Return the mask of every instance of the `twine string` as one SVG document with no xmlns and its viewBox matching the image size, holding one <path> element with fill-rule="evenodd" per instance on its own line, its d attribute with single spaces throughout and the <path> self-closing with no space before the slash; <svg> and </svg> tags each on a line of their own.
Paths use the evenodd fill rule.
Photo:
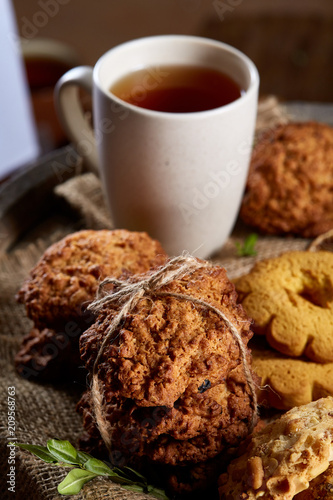
<svg viewBox="0 0 333 500">
<path fill-rule="evenodd" d="M 105 348 L 109 341 L 115 341 L 114 333 L 128 313 L 133 310 L 139 301 L 144 297 L 172 297 L 191 302 L 214 312 L 227 324 L 239 348 L 245 376 L 252 397 L 253 411 L 250 428 L 251 432 L 257 421 L 257 400 L 255 383 L 252 376 L 247 357 L 247 349 L 236 326 L 228 318 L 224 313 L 206 301 L 181 293 L 160 291 L 162 287 L 173 281 L 202 268 L 212 267 L 207 261 L 200 261 L 187 253 L 170 259 L 165 265 L 155 271 L 149 272 L 134 281 L 123 281 L 112 278 L 106 278 L 101 283 L 98 290 L 96 300 L 89 305 L 88 309 L 96 313 L 108 304 L 122 307 L 111 323 L 102 342 L 94 362 L 92 374 L 91 394 L 96 423 L 102 438 L 110 454 L 111 452 L 111 425 L 103 414 L 103 407 L 102 384 L 98 377 L 99 363 Z M 117 291 L 109 293 L 104 289 L 109 285 L 115 285 Z"/>
<path fill-rule="evenodd" d="M 211 267 L 210 263 L 198 260 L 184 252 L 182 255 L 172 258 L 163 266 L 154 271 L 144 274 L 140 280 L 130 281 L 124 281 L 114 278 L 107 278 L 102 281 L 98 288 L 96 300 L 89 305 L 88 309 L 93 310 L 93 312 L 97 312 L 102 309 L 105 305 L 117 304 L 134 299 L 141 289 L 148 294 L 155 291 L 174 280 L 178 279 L 189 273 L 193 272 L 198 269 L 205 267 Z M 106 286 L 111 284 L 116 286 L 118 290 L 112 293 L 108 293 L 104 291 Z"/>
</svg>

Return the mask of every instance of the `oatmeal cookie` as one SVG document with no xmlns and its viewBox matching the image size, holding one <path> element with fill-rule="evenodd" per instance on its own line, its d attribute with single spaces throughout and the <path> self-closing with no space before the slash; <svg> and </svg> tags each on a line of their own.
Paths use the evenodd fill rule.
<svg viewBox="0 0 333 500">
<path fill-rule="evenodd" d="M 76 318 L 82 314 L 82 310 L 95 296 L 100 281 L 108 276 L 117 278 L 125 274 L 129 275 L 142 273 L 165 262 L 166 255 L 159 242 L 150 238 L 146 233 L 132 232 L 125 230 L 83 230 L 69 235 L 47 249 L 41 259 L 33 269 L 18 294 L 18 300 L 25 304 L 28 317 L 34 321 L 36 326 L 56 328 L 57 323 L 61 326 L 71 318 Z"/>
<path fill-rule="evenodd" d="M 196 303 L 170 296 L 158 297 L 151 296 L 142 298 L 113 334 L 112 340 L 105 347 L 98 364 L 98 374 L 105 404 L 105 417 L 109 425 L 111 442 L 115 453 L 128 458 L 132 456 L 147 457 L 153 461 L 173 465 L 183 465 L 205 461 L 215 456 L 228 446 L 236 445 L 248 434 L 254 412 L 251 393 L 245 377 L 243 364 L 238 344 L 226 323 L 213 311 Z M 239 331 L 246 351 L 249 367 L 252 360 L 246 346 L 251 335 L 250 322 L 241 305 L 236 302 L 237 297 L 234 286 L 228 279 L 224 268 L 209 266 L 195 271 L 162 287 L 161 291 L 185 294 L 198 299 L 206 301 L 224 313 Z M 118 307 L 104 306 L 95 323 L 81 336 L 80 342 L 82 359 L 91 373 L 105 333 L 117 312 Z M 79 408 L 82 413 L 86 430 L 96 437 L 93 406 L 88 392 Z"/>
<path fill-rule="evenodd" d="M 325 124 L 314 122 L 292 123 L 280 125 L 264 134 L 255 146 L 251 161 L 246 189 L 240 213 L 244 222 L 267 234 L 293 234 L 305 237 L 314 237 L 333 228 L 333 128 Z"/>
<path fill-rule="evenodd" d="M 253 500 L 257 499 L 268 500 L 291 500 L 297 494 L 309 487 L 309 482 L 325 471 L 333 459 L 333 398 L 329 397 L 292 409 L 257 433 L 250 440 L 244 453 L 229 465 L 227 474 L 221 475 L 219 491 L 221 500 L 231 500 L 244 499 Z"/>
<path fill-rule="evenodd" d="M 236 280 L 235 284 L 241 303 L 254 322 L 252 326 L 254 333 L 264 334 L 270 345 L 281 353 L 294 357 L 304 355 L 313 361 L 322 363 L 333 362 L 333 253 L 321 251 L 315 252 L 295 251 L 285 253 L 276 258 L 268 259 L 257 263 L 248 274 Z"/>
<path fill-rule="evenodd" d="M 147 271 L 151 268 L 163 264 L 167 257 L 160 244 L 145 233 L 132 232 L 125 230 L 83 230 L 70 235 L 48 248 L 27 279 L 18 294 L 18 300 L 26 305 L 27 314 L 34 322 L 34 326 L 30 333 L 24 338 L 15 359 L 16 370 L 24 377 L 50 382 L 57 382 L 74 378 L 78 380 L 85 376 L 85 370 L 81 369 L 82 364 L 80 360 L 78 343 L 80 334 L 92 324 L 95 316 L 85 308 L 95 297 L 100 281 L 107 277 L 117 278 Z"/>
<path fill-rule="evenodd" d="M 20 348 L 15 357 L 15 367 L 20 376 L 27 379 L 53 383 L 65 382 L 74 379 L 83 383 L 85 382 L 86 372 L 80 359 L 79 350 L 79 337 L 83 330 L 77 323 L 69 322 L 62 331 L 56 331 L 47 328 L 41 329 L 33 328 L 28 334 L 23 337 Z"/>
</svg>

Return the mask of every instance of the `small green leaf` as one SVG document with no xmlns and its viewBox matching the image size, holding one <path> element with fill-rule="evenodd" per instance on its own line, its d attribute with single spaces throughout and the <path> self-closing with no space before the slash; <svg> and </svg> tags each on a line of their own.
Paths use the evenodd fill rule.
<svg viewBox="0 0 333 500">
<path fill-rule="evenodd" d="M 76 449 L 72 446 L 70 442 L 66 440 L 60 440 L 52 439 L 47 441 L 47 448 L 51 455 L 56 458 L 59 462 L 63 462 L 74 465 L 77 465 L 81 463 L 77 455 Z"/>
<path fill-rule="evenodd" d="M 145 489 L 147 485 L 147 481 L 145 477 L 133 470 L 127 467 L 120 469 L 116 467 L 112 467 L 112 480 L 117 483 L 122 485 L 126 485 L 139 484 Z"/>
<path fill-rule="evenodd" d="M 75 468 L 70 471 L 62 482 L 58 486 L 58 493 L 65 495 L 73 495 L 79 493 L 85 483 L 98 476 L 96 474 L 80 469 Z"/>
<path fill-rule="evenodd" d="M 145 492 L 145 488 L 144 490 L 143 486 L 136 484 L 129 484 L 127 485 L 123 485 L 123 488 L 130 491 L 139 492 Z"/>
<path fill-rule="evenodd" d="M 28 451 L 32 453 L 36 456 L 42 460 L 47 463 L 56 463 L 57 459 L 52 455 L 46 447 L 37 445 L 33 445 L 16 443 L 11 443 L 16 446 Z"/>
<path fill-rule="evenodd" d="M 150 485 L 147 486 L 149 487 L 144 487 L 144 485 L 138 484 L 132 484 L 130 485 L 123 485 L 123 488 L 131 491 L 148 493 L 156 498 L 160 500 L 169 500 L 169 498 L 162 489 L 156 488 Z"/>
<path fill-rule="evenodd" d="M 144 476 L 129 467 L 124 467 L 122 470 L 116 467 L 112 468 L 106 462 L 96 459 L 87 453 L 76 450 L 68 440 L 62 440 L 52 439 L 47 442 L 47 447 L 25 444 L 9 443 L 31 452 L 41 459 L 56 466 L 67 464 L 72 465 L 79 465 L 81 468 L 73 468 L 58 486 L 58 493 L 66 495 L 73 495 L 78 493 L 86 482 L 99 476 L 109 477 L 111 481 L 115 482 L 132 491 L 149 493 L 156 498 L 160 500 L 169 500 L 164 491 L 149 484 Z"/>
<path fill-rule="evenodd" d="M 88 453 L 77 450 L 77 457 L 80 462 L 80 464 L 84 465 L 89 459 L 93 458 L 92 455 L 88 454 Z"/>
<path fill-rule="evenodd" d="M 165 494 L 164 490 L 158 488 L 152 487 L 154 486 L 149 486 L 148 489 L 148 493 L 160 500 L 169 500 L 169 497 Z"/>
<path fill-rule="evenodd" d="M 115 475 L 111 469 L 102 461 L 95 458 L 91 458 L 87 461 L 86 461 L 84 465 L 85 469 L 96 474 L 101 475 L 107 475 L 111 476 Z"/>
<path fill-rule="evenodd" d="M 133 481 L 125 477 L 123 477 L 114 473 L 113 474 L 109 474 L 108 477 L 114 482 L 123 486 L 126 485 L 130 485 L 135 484 L 137 483 L 133 483 Z"/>
<path fill-rule="evenodd" d="M 239 242 L 235 242 L 235 245 L 237 249 L 237 256 L 242 257 L 249 256 L 253 256 L 257 254 L 257 252 L 254 248 L 256 244 L 258 239 L 258 235 L 254 233 L 252 233 L 247 237 L 242 246 Z"/>
<path fill-rule="evenodd" d="M 132 481 L 148 483 L 145 477 L 141 474 L 133 469 L 127 466 L 124 466 L 123 469 L 113 468 L 113 471 L 115 471 L 120 475 L 127 478 L 132 480 Z"/>
</svg>

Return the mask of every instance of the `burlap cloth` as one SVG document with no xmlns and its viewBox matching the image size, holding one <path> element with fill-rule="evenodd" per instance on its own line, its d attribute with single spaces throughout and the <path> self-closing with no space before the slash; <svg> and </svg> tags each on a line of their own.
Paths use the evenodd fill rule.
<svg viewBox="0 0 333 500">
<path fill-rule="evenodd" d="M 25 316 L 24 308 L 15 302 L 15 295 L 23 280 L 46 248 L 53 242 L 58 240 L 70 231 L 67 225 L 63 230 L 59 228 L 56 233 L 45 234 L 9 254 L 0 255 L 0 383 L 1 387 L 0 414 L 1 449 L 0 454 L 0 498 L 37 500 L 65 498 L 57 493 L 57 486 L 66 473 L 58 467 L 49 466 L 30 454 L 17 449 L 14 462 L 15 466 L 15 494 L 8 490 L 10 449 L 7 444 L 12 440 L 20 442 L 44 445 L 49 438 L 68 439 L 76 446 L 82 429 L 80 416 L 75 412 L 75 406 L 82 388 L 71 384 L 59 386 L 43 385 L 20 378 L 16 373 L 13 366 L 13 359 L 22 337 L 31 327 L 31 322 Z M 80 175 L 56 187 L 56 194 L 64 198 L 80 215 L 83 226 L 94 229 L 111 228 L 112 224 L 103 200 L 100 182 L 92 173 Z M 238 223 L 232 235 L 219 253 L 212 257 L 213 261 L 222 265 L 226 268 L 230 278 L 234 278 L 248 271 L 256 260 L 278 255 L 286 250 L 305 249 L 310 241 L 302 239 L 267 237 L 260 237 L 256 245 L 257 255 L 253 257 L 236 257 L 235 241 L 243 241 L 250 230 Z M 107 480 L 97 479 L 86 484 L 79 494 L 70 498 L 86 500 L 105 499 L 112 500 L 151 499 L 150 496 L 129 492 Z M 288 120 L 288 116 L 273 97 L 260 104 L 257 125 L 257 133 L 277 122 Z M 15 425 L 8 421 L 8 388 L 15 388 Z"/>
</svg>

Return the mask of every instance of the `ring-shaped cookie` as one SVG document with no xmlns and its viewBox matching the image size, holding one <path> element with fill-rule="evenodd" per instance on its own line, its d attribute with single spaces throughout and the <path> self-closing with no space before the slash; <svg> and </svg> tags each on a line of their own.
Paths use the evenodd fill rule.
<svg viewBox="0 0 333 500">
<path fill-rule="evenodd" d="M 252 329 L 256 333 L 265 335 L 270 345 L 278 351 L 289 356 L 298 357 L 303 355 L 314 361 L 324 363 L 333 361 L 333 253 L 321 251 L 317 252 L 296 251 L 286 253 L 276 258 L 264 260 L 256 264 L 250 273 L 238 279 L 235 284 L 241 303 L 254 322 Z"/>
</svg>

